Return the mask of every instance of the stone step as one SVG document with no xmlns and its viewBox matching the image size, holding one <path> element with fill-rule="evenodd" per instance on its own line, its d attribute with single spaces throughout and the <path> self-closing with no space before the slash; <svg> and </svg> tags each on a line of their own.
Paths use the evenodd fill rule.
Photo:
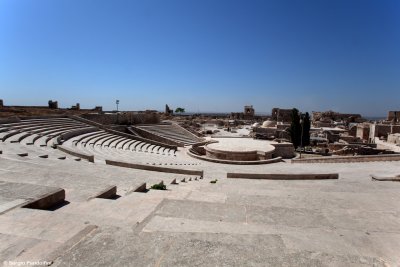
<svg viewBox="0 0 400 267">
<path fill-rule="evenodd" d="M 123 196 L 115 200 L 96 198 L 94 198 L 86 202 L 73 202 L 56 211 L 58 213 L 75 215 L 86 221 L 90 221 L 90 224 L 103 225 L 126 226 L 134 226 L 140 223 L 154 211 L 158 205 L 162 202 L 163 198 L 162 196 L 155 194 L 139 193 L 133 192 L 126 196 Z"/>
<path fill-rule="evenodd" d="M 0 215 L 0 233 L 5 234 L 28 238 L 58 242 L 63 243 L 67 241 L 79 232 L 88 226 L 83 219 L 79 219 L 78 217 L 74 218 L 65 214 L 52 211 L 23 208 L 19 208 Z"/>
</svg>

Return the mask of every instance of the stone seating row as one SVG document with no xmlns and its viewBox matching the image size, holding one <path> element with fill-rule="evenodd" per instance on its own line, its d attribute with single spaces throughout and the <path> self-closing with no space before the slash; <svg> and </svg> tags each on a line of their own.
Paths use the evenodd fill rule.
<svg viewBox="0 0 400 267">
<path fill-rule="evenodd" d="M 142 137 L 138 140 L 132 139 L 127 136 L 105 130 L 100 130 L 83 122 L 68 118 L 55 118 L 57 119 L 29 120 L 25 120 L 18 122 L 6 124 L 1 124 L 0 126 L 9 130 L 2 133 L 2 140 L 11 143 L 19 143 L 23 146 L 30 145 L 35 145 L 42 148 L 51 147 L 54 145 L 60 145 L 60 150 L 79 159 L 81 158 L 93 162 L 95 157 L 100 162 L 104 162 L 106 159 L 119 160 L 119 159 L 149 165 L 167 165 L 172 166 L 199 165 L 190 159 L 177 157 L 176 149 L 171 146 L 163 147 L 162 145 L 146 142 Z M 49 153 L 45 151 L 39 150 L 35 153 L 35 149 L 28 149 L 24 147 L 21 152 L 16 154 L 28 154 L 33 157 L 48 157 Z"/>
<path fill-rule="evenodd" d="M 144 125 L 142 126 L 136 126 L 140 129 L 165 138 L 169 139 L 178 143 L 182 143 L 185 145 L 196 144 L 194 143 L 202 142 L 203 140 L 177 125 Z"/>
<path fill-rule="evenodd" d="M 52 119 L 33 119 L 23 120 L 19 122 L 10 123 L 6 123 L 0 124 L 1 134 L 0 132 L 0 137 L 3 142 L 7 141 L 14 142 L 23 142 L 25 138 L 30 140 L 25 144 L 34 144 L 36 140 L 45 137 L 44 144 L 43 143 L 40 145 L 46 145 L 50 140 L 59 135 L 64 134 L 70 131 L 83 129 L 91 126 L 84 123 L 68 118 L 56 118 Z"/>
<path fill-rule="evenodd" d="M 171 139 L 178 142 L 178 143 L 191 144 L 198 143 L 199 141 L 193 139 L 182 135 L 183 134 L 164 131 L 148 129 L 144 129 L 153 133 L 166 138 Z"/>
<path fill-rule="evenodd" d="M 176 151 L 168 148 L 145 142 L 138 140 L 133 140 L 128 138 L 110 134 L 104 131 L 101 131 L 93 133 L 87 134 L 83 136 L 78 137 L 71 141 L 76 147 L 79 143 L 84 147 L 93 146 L 91 147 L 98 146 L 102 148 L 108 147 L 117 149 L 135 151 L 141 151 L 153 153 L 160 153 L 162 150 L 162 153 L 167 154 L 173 153 Z"/>
</svg>

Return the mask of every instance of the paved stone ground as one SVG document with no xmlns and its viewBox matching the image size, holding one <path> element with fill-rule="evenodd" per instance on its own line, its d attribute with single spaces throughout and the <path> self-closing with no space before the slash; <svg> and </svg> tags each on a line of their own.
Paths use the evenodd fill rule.
<svg viewBox="0 0 400 267">
<path fill-rule="evenodd" d="M 22 158 L 3 155 L 0 159 L 0 181 L 65 188 L 69 204 L 53 211 L 16 208 L 0 215 L 0 260 L 53 260 L 52 266 L 400 266 L 400 183 L 372 181 L 370 175 L 387 176 L 400 174 L 400 164 L 396 162 L 385 162 L 325 164 L 292 164 L 285 162 L 275 164 L 244 166 L 201 162 L 205 172 L 204 180 L 192 177 L 136 170 L 69 160 Z M 338 172 L 341 177 L 337 180 L 293 181 L 226 179 L 226 172 L 277 173 L 327 173 Z M 135 193 L 130 190 L 142 182 L 153 183 L 162 179 L 167 182 L 168 191 L 151 190 L 147 193 Z M 108 199 L 87 199 L 107 185 L 117 185 L 120 198 L 114 200 Z M 17 193 L 24 195 L 27 187 L 17 187 L 14 198 L 19 198 Z M 185 181 L 173 186 L 168 183 L 176 177 L 180 181 L 184 177 Z M 3 196 L 10 198 L 11 194 L 7 192 Z M 215 184 L 209 182 L 218 179 Z"/>
<path fill-rule="evenodd" d="M 123 266 L 127 265 L 140 266 L 400 266 L 400 194 L 400 183 L 392 182 L 373 182 L 369 175 L 373 173 L 400 173 L 400 166 L 395 162 L 360 164 L 315 164 L 293 165 L 285 163 L 260 167 L 252 171 L 279 172 L 307 172 L 312 171 L 329 172 L 336 171 L 340 173 L 340 180 L 310 181 L 274 181 L 231 179 L 224 178 L 223 172 L 232 169 L 236 170 L 237 166 L 229 166 L 208 169 L 205 180 L 185 185 L 178 190 L 187 190 L 187 194 L 169 196 L 172 192 L 166 193 L 162 201 L 142 223 L 129 227 L 116 227 L 108 226 L 100 227 L 72 249 L 55 261 L 55 266 Z M 218 178 L 218 182 L 214 184 L 209 183 L 211 178 Z"/>
</svg>

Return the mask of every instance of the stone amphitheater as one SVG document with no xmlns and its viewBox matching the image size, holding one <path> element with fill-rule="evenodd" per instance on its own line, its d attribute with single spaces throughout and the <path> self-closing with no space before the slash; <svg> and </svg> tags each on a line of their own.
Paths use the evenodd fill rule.
<svg viewBox="0 0 400 267">
<path fill-rule="evenodd" d="M 293 162 L 277 154 L 278 147 L 268 146 L 268 160 L 262 164 L 244 164 L 240 159 L 230 163 L 223 159 L 206 160 L 202 146 L 216 141 L 198 137 L 175 124 L 142 125 L 130 128 L 131 134 L 120 132 L 95 122 L 74 116 L 4 119 L 0 125 L 0 257 L 4 266 L 38 265 L 65 266 L 400 266 L 400 182 L 400 166 L 398 161 L 321 163 Z M 151 190 L 152 185 L 165 185 L 167 190 Z"/>
</svg>

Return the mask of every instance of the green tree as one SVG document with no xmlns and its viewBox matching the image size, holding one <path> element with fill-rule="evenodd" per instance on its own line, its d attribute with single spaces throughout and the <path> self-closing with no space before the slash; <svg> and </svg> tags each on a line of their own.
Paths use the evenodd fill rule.
<svg viewBox="0 0 400 267">
<path fill-rule="evenodd" d="M 310 117 L 309 113 L 307 112 L 304 114 L 299 113 L 299 111 L 295 108 L 292 109 L 291 118 L 291 125 L 288 131 L 290 135 L 291 139 L 292 142 L 295 148 L 299 147 L 301 144 L 303 147 L 310 145 L 310 130 L 311 126 Z"/>
<path fill-rule="evenodd" d="M 291 138 L 291 142 L 292 142 L 295 148 L 296 148 L 300 145 L 301 139 L 301 130 L 300 117 L 298 109 L 294 108 L 293 107 L 291 114 L 291 124 L 289 130 L 288 129 Z"/>
<path fill-rule="evenodd" d="M 308 112 L 306 112 L 302 119 L 303 119 L 303 136 L 302 145 L 305 146 L 309 146 L 310 144 L 310 129 L 311 127 L 310 116 Z"/>
<path fill-rule="evenodd" d="M 180 107 L 178 107 L 177 109 L 176 107 L 175 113 L 184 113 L 185 111 L 185 109 Z"/>
</svg>

